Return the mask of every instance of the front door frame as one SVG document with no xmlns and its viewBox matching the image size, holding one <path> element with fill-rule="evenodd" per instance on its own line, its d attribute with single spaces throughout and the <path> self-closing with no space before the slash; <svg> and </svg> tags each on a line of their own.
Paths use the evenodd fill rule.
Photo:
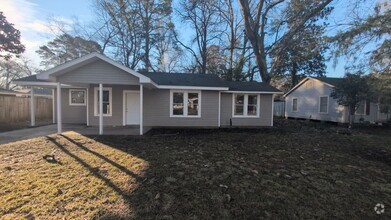
<svg viewBox="0 0 391 220">
<path fill-rule="evenodd" d="M 126 120 L 127 115 L 126 115 L 127 93 L 133 93 L 140 94 L 140 91 L 138 90 L 123 90 L 123 126 L 126 126 L 127 125 Z M 141 104 L 141 99 L 140 101 L 140 106 Z"/>
</svg>

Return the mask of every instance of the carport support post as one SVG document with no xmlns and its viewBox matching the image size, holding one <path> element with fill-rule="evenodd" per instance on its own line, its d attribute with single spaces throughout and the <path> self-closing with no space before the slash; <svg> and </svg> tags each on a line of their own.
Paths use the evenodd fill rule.
<svg viewBox="0 0 391 220">
<path fill-rule="evenodd" d="M 57 101 L 56 99 L 57 107 L 57 134 L 61 134 L 62 132 L 62 112 L 61 101 L 62 103 L 61 96 L 61 85 L 58 81 L 57 86 Z"/>
<path fill-rule="evenodd" d="M 99 135 L 102 135 L 103 133 L 103 85 L 101 84 L 99 84 Z"/>
<path fill-rule="evenodd" d="M 140 135 L 143 135 L 143 85 L 140 84 Z"/>
<path fill-rule="evenodd" d="M 31 122 L 31 126 L 35 126 L 35 107 L 34 92 L 34 87 L 31 87 L 30 98 L 30 108 Z"/>
</svg>

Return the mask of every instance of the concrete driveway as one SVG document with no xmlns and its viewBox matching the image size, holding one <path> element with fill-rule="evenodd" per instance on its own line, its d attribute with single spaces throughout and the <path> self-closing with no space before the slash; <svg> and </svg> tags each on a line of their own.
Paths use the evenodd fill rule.
<svg viewBox="0 0 391 220">
<path fill-rule="evenodd" d="M 4 144 L 17 141 L 49 135 L 57 133 L 57 124 L 43 126 L 39 127 L 29 128 L 18 130 L 11 131 L 0 133 L 0 144 Z M 116 127 L 104 127 L 104 135 L 139 135 L 139 126 L 118 126 Z M 98 135 L 98 127 L 88 127 L 84 125 L 71 125 L 63 124 L 63 132 L 69 131 L 73 131 L 85 135 Z"/>
</svg>

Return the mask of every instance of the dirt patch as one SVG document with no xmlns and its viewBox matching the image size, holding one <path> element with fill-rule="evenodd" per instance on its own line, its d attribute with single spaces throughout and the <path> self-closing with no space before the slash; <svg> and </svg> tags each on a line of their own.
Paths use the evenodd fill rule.
<svg viewBox="0 0 391 220">
<path fill-rule="evenodd" d="M 382 129 L 375 133 L 361 129 L 348 131 L 336 125 L 302 121 L 276 121 L 276 128 L 255 130 L 239 129 L 205 130 L 156 130 L 143 137 L 119 136 L 84 136 L 74 133 L 66 133 L 62 136 L 43 137 L 0 146 L 0 217 L 7 219 L 31 217 L 46 219 L 79 218 L 124 219 L 238 219 L 335 218 L 346 219 L 371 218 L 390 219 L 391 214 L 388 210 L 391 205 L 391 169 L 389 161 L 391 149 L 390 130 Z M 386 205 L 386 212 L 379 216 L 373 211 L 377 202 Z M 47 154 L 54 154 L 59 163 L 49 163 L 41 157 Z"/>
</svg>

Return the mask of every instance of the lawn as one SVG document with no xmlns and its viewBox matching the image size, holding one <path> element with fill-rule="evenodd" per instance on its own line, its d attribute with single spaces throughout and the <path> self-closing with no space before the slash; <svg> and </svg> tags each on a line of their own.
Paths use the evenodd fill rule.
<svg viewBox="0 0 391 220">
<path fill-rule="evenodd" d="M 363 127 L 350 131 L 335 125 L 314 122 L 277 120 L 275 128 L 254 130 L 219 130 L 155 131 L 142 137 L 120 136 L 84 136 L 71 132 L 12 143 L 0 146 L 0 219 L 202 219 L 249 219 L 270 218 L 274 219 L 299 218 L 338 218 L 343 219 L 364 218 L 391 219 L 391 130 L 386 128 Z M 373 210 L 377 202 L 385 205 L 385 213 L 378 216 Z M 46 161 L 43 156 L 55 154 L 56 161 Z"/>
</svg>

